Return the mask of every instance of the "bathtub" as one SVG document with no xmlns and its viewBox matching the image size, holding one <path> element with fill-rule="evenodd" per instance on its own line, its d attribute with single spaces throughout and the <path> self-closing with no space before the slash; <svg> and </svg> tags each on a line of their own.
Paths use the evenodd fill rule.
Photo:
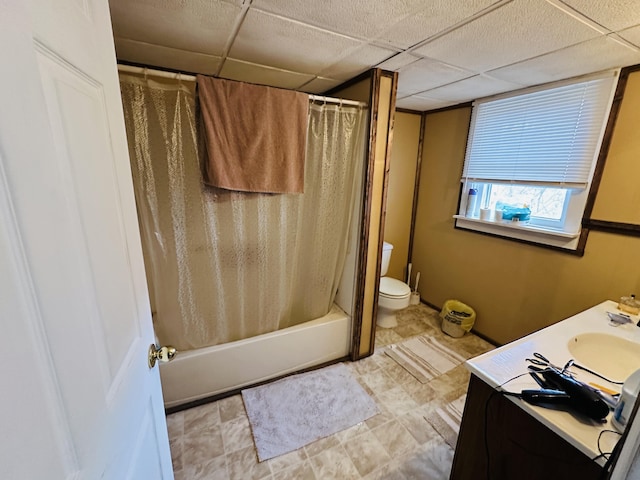
<svg viewBox="0 0 640 480">
<path fill-rule="evenodd" d="M 349 354 L 351 338 L 351 318 L 335 304 L 330 312 L 323 317 L 295 326 L 250 338 L 224 344 L 178 353 L 171 363 L 161 364 L 160 371 L 165 407 L 170 408 L 247 386 L 302 369 L 345 357 Z"/>
</svg>

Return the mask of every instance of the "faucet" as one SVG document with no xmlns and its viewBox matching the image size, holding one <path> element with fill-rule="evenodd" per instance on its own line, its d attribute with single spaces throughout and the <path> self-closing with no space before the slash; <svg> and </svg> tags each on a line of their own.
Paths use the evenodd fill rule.
<svg viewBox="0 0 640 480">
<path fill-rule="evenodd" d="M 607 312 L 611 325 L 615 327 L 631 322 L 630 316 L 626 314 L 620 313 Z M 640 320 L 639 325 L 640 327 Z"/>
</svg>

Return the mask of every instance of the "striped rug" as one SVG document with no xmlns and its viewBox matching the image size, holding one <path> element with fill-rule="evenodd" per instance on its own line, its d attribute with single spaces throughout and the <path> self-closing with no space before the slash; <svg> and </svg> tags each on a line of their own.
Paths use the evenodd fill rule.
<svg viewBox="0 0 640 480">
<path fill-rule="evenodd" d="M 432 337 L 427 335 L 415 337 L 395 345 L 390 345 L 385 353 L 397 362 L 422 383 L 426 383 L 432 379 L 450 370 L 464 362 L 466 359 L 439 342 Z"/>
<path fill-rule="evenodd" d="M 441 408 L 436 409 L 428 415 L 424 417 L 454 450 L 455 449 L 463 412 L 464 406 L 466 399 L 466 394 Z"/>
</svg>

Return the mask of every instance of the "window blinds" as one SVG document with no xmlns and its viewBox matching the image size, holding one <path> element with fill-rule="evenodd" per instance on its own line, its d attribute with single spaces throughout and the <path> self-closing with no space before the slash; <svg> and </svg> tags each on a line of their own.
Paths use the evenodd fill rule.
<svg viewBox="0 0 640 480">
<path fill-rule="evenodd" d="M 614 71 L 574 83 L 493 99 L 476 101 L 474 105 L 462 181 L 508 182 L 577 187 L 585 187 L 589 182 L 593 164 L 598 152 L 613 96 L 619 72 Z"/>
</svg>

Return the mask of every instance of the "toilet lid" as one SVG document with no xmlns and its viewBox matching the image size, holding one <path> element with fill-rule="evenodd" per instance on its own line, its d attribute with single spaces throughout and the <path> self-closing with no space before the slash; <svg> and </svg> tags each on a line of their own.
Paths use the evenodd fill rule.
<svg viewBox="0 0 640 480">
<path fill-rule="evenodd" d="M 380 282 L 379 292 L 383 295 L 389 297 L 404 297 L 410 295 L 411 291 L 410 287 L 406 284 L 399 280 L 388 277 L 381 277 Z"/>
</svg>

